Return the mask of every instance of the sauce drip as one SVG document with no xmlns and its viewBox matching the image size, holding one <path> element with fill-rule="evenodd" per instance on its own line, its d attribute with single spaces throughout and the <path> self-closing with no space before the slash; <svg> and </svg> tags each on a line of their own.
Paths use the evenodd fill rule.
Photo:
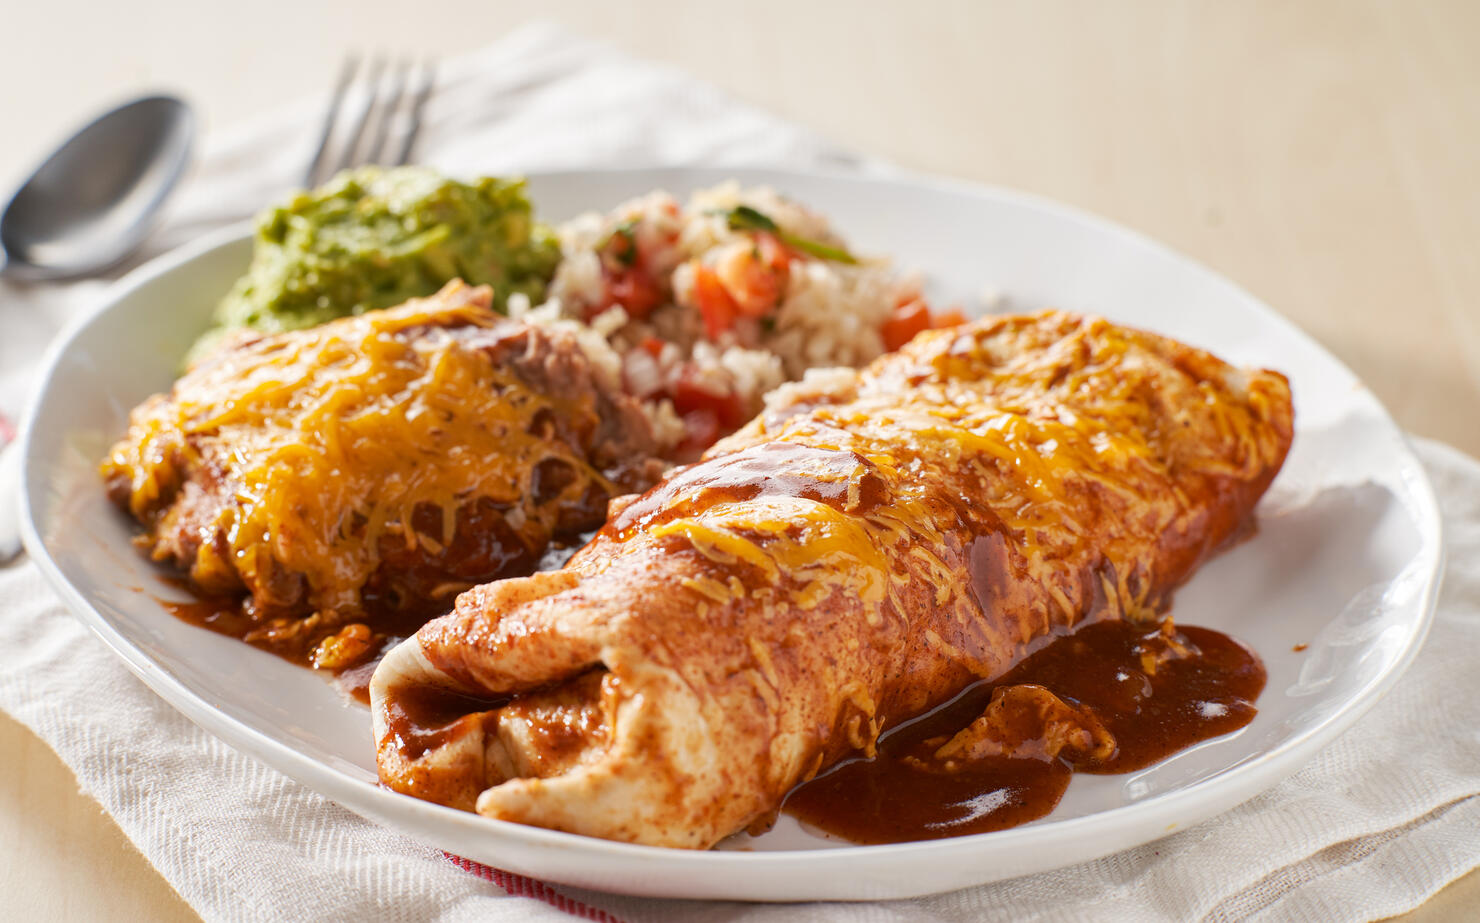
<svg viewBox="0 0 1480 923">
<path fill-rule="evenodd" d="M 364 705 L 370 705 L 369 685 L 375 671 L 386 654 L 406 638 L 392 635 L 386 637 L 378 651 L 370 658 L 358 664 L 342 669 L 335 673 L 334 684 L 349 697 Z"/>
<path fill-rule="evenodd" d="M 807 824 L 856 843 L 876 844 L 964 835 L 1004 829 L 1046 816 L 1061 799 L 1073 772 L 1120 773 L 1141 769 L 1193 744 L 1243 728 L 1257 713 L 1253 703 L 1265 685 L 1266 673 L 1257 655 L 1224 633 L 1199 627 L 1146 626 L 1118 619 L 1094 623 L 1048 642 L 995 682 L 975 684 L 949 703 L 882 736 L 875 759 L 855 758 L 792 790 L 782 809 Z M 1056 747 L 1042 722 L 1009 704 L 990 709 L 995 697 L 1007 698 L 1006 689 L 1040 686 L 1070 710 L 1077 709 L 1115 739 L 1108 753 Z M 996 714 L 985 757 L 944 760 L 938 751 L 985 712 Z"/>
<path fill-rule="evenodd" d="M 697 465 L 679 468 L 668 478 L 621 510 L 603 530 L 619 541 L 624 541 L 641 531 L 722 503 L 744 502 L 764 497 L 798 497 L 817 501 L 842 511 L 863 515 L 884 500 L 885 486 L 871 463 L 855 452 L 779 442 L 752 447 Z"/>
<path fill-rule="evenodd" d="M 403 688 L 387 699 L 385 715 L 388 732 L 398 749 L 410 759 L 414 759 L 465 733 L 470 724 L 475 726 L 483 721 L 484 716 L 509 702 L 508 698 L 477 698 L 439 687 L 411 685 Z"/>
<path fill-rule="evenodd" d="M 160 577 L 162 582 L 192 594 L 191 598 L 186 600 L 175 600 L 156 598 L 156 602 L 173 616 L 189 624 L 230 637 L 241 639 L 260 625 L 243 611 L 242 600 L 238 597 L 215 597 L 195 595 L 194 591 L 184 579 Z M 307 666 L 307 652 L 298 656 L 282 653 L 285 658 Z"/>
<path fill-rule="evenodd" d="M 185 622 L 250 644 L 300 666 L 313 667 L 314 646 L 324 635 L 310 631 L 273 636 L 263 635 L 264 623 L 246 612 L 244 598 L 237 596 L 201 596 L 184 579 L 161 577 L 163 582 L 191 594 L 188 600 L 155 599 L 157 603 L 173 616 Z M 416 631 L 430 617 L 417 612 L 387 611 L 362 620 L 371 628 L 371 639 L 364 654 L 347 666 L 331 670 L 335 685 L 356 701 L 368 705 L 370 701 L 368 687 L 375 668 L 389 650 Z"/>
</svg>

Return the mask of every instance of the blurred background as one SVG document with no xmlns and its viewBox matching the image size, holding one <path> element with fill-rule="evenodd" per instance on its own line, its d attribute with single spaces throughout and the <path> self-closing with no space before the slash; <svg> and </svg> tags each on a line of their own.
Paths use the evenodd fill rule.
<svg viewBox="0 0 1480 923">
<path fill-rule="evenodd" d="M 177 0 L 121 4 L 57 0 L 9 6 L 0 38 L 1 181 L 8 187 L 75 124 L 122 98 L 157 87 L 179 92 L 196 105 L 206 137 L 330 86 L 345 51 L 368 48 L 449 57 L 485 44 L 534 18 L 546 19 L 689 73 L 861 152 L 914 169 L 1028 190 L 1086 208 L 1157 238 L 1228 276 L 1294 320 L 1355 369 L 1408 429 L 1480 453 L 1480 427 L 1454 406 L 1480 407 L 1480 92 L 1480 4 L 1469 2 L 1211 2 L 799 2 L 793 0 L 510 3 L 259 2 L 210 6 Z"/>
<path fill-rule="evenodd" d="M 1480 3 L 1465 0 L 1257 2 L 819 2 L 746 0 L 742 3 L 458 0 L 440 3 L 258 1 L 218 5 L 182 0 L 117 3 L 50 0 L 8 4 L 0 20 L 0 190 L 8 191 L 70 130 L 118 101 L 153 90 L 177 92 L 195 105 L 206 141 L 285 104 L 326 93 L 349 50 L 422 54 L 445 59 L 487 44 L 527 21 L 543 19 L 677 68 L 863 154 L 917 170 L 1030 191 L 1087 209 L 1153 237 L 1222 273 L 1296 322 L 1355 370 L 1406 429 L 1480 453 Z M 0 787 L 0 841 L 32 861 L 0 863 L 0 887 L 17 919 L 65 915 L 189 919 L 193 916 L 72 782 L 69 771 L 9 717 L 0 716 L 0 751 L 16 755 L 21 776 Z M 1432 919 L 1457 919 L 1480 898 L 1480 881 L 1466 880 L 1469 898 L 1436 898 Z M 74 890 L 83 869 L 101 904 Z"/>
</svg>

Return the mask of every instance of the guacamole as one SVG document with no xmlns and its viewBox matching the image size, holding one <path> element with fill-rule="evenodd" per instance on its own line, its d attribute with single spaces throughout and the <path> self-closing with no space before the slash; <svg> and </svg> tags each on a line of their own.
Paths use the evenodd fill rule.
<svg viewBox="0 0 1480 923">
<path fill-rule="evenodd" d="M 320 188 L 298 194 L 259 216 L 251 265 L 216 310 L 215 325 L 192 350 L 192 358 L 203 353 L 227 331 L 244 326 L 270 333 L 307 327 L 338 317 L 396 305 L 412 297 L 431 295 L 452 278 L 493 286 L 495 307 L 501 310 L 510 294 L 522 292 L 538 303 L 559 259 L 559 248 L 552 231 L 534 221 L 523 181 L 486 178 L 463 184 L 424 167 L 368 167 L 342 173 Z"/>
</svg>

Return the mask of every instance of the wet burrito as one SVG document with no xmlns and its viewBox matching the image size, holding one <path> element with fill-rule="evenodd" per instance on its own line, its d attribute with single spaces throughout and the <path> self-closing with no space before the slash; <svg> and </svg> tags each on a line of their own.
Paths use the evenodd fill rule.
<svg viewBox="0 0 1480 923">
<path fill-rule="evenodd" d="M 637 843 L 704 848 L 739 830 L 767 826 L 790 789 L 847 756 L 871 753 L 882 732 L 951 698 L 972 682 L 1000 677 L 1039 639 L 1088 623 L 1121 618 L 1154 624 L 1197 565 L 1239 530 L 1284 460 L 1293 432 L 1287 381 L 1275 372 L 1237 370 L 1203 351 L 1097 319 L 1047 313 L 981 320 L 956 329 L 927 332 L 862 371 L 815 374 L 772 395 L 763 415 L 639 498 L 616 505 L 606 527 L 561 570 L 479 586 L 387 656 L 371 681 L 372 707 L 381 779 L 398 791 L 501 819 Z"/>
</svg>

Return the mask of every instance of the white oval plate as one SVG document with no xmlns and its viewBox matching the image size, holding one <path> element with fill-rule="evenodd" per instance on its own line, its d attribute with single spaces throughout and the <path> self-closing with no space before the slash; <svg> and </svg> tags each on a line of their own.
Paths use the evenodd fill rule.
<svg viewBox="0 0 1480 923">
<path fill-rule="evenodd" d="M 27 547 L 72 609 L 152 688 L 206 730 L 351 809 L 461 856 L 550 881 L 631 894 L 748 900 L 883 899 L 939 892 L 1069 865 L 1147 842 L 1226 810 L 1285 778 L 1360 716 L 1395 680 L 1417 650 L 1429 623 L 1442 561 L 1437 505 L 1421 467 L 1379 403 L 1344 366 L 1274 312 L 1211 272 L 1131 232 L 1063 207 L 1021 195 L 956 183 L 759 170 L 661 169 L 540 175 L 530 185 L 542 217 L 560 219 L 659 187 L 681 194 L 728 177 L 773 186 L 828 215 L 860 252 L 892 255 L 900 266 L 923 269 L 936 304 L 958 303 L 973 311 L 984 285 L 1006 292 L 1015 308 L 1064 307 L 1169 334 L 1238 363 L 1276 368 L 1291 376 L 1297 408 L 1297 437 L 1287 465 L 1260 509 L 1260 533 L 1211 563 L 1177 595 L 1177 620 L 1224 630 L 1247 642 L 1264 658 L 1270 677 L 1255 720 L 1241 732 L 1193 748 L 1147 770 L 1122 776 L 1078 776 L 1051 817 L 1013 830 L 939 841 L 860 847 L 819 839 L 787 819 L 763 837 L 734 837 L 715 852 L 689 852 L 615 843 L 495 821 L 378 789 L 367 713 L 314 673 L 175 619 L 157 601 L 170 592 L 129 542 L 131 524 L 105 501 L 95 467 L 138 401 L 171 385 L 180 358 L 249 256 L 250 241 L 237 229 L 177 251 L 127 276 L 54 347 L 24 434 L 24 535 Z"/>
</svg>

